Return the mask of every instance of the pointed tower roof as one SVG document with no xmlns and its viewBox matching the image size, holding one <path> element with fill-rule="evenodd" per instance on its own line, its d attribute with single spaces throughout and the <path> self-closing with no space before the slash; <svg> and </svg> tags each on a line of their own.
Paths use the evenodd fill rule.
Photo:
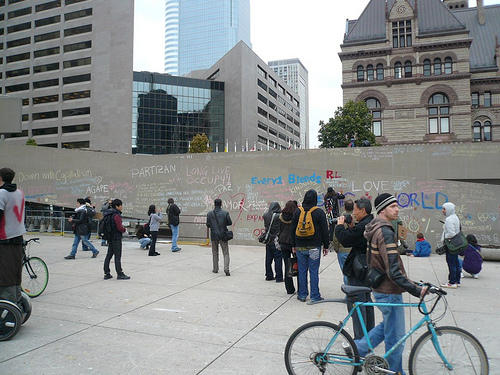
<svg viewBox="0 0 500 375">
<path fill-rule="evenodd" d="M 386 7 L 390 11 L 397 0 L 371 0 L 363 11 L 358 20 L 349 23 L 349 29 L 343 44 L 372 41 L 383 40 L 387 39 L 386 30 Z M 418 0 L 418 19 L 419 33 L 423 34 L 461 30 L 467 29 L 440 0 Z M 415 10 L 416 6 L 416 0 L 407 0 L 410 6 Z"/>
</svg>

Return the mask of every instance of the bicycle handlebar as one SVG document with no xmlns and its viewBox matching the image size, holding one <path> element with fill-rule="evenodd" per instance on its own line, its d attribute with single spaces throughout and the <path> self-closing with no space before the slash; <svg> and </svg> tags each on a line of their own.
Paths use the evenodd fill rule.
<svg viewBox="0 0 500 375">
<path fill-rule="evenodd" d="M 40 238 L 32 238 L 28 240 L 24 240 L 23 246 L 26 246 L 29 242 L 34 241 L 32 242 L 36 242 L 38 243 Z"/>
<path fill-rule="evenodd" d="M 420 285 L 428 288 L 428 292 L 432 294 L 436 294 L 437 298 L 429 312 L 425 313 L 421 307 L 421 306 L 424 301 L 425 295 L 420 297 L 420 299 L 418 307 L 420 313 L 424 315 L 430 315 L 434 310 L 436 306 L 440 299 L 446 295 L 447 295 L 447 292 L 441 288 L 432 284 L 428 282 L 425 282 L 421 280 Z"/>
</svg>

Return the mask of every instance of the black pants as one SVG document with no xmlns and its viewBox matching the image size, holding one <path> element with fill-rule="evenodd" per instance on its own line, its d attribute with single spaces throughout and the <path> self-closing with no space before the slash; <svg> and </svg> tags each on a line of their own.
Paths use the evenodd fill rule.
<svg viewBox="0 0 500 375">
<path fill-rule="evenodd" d="M 20 288 L 22 276 L 22 261 L 23 253 L 22 244 L 0 244 L 0 299 L 8 300 L 14 303 L 19 303 L 21 295 L 21 288 Z"/>
<path fill-rule="evenodd" d="M 360 308 L 368 333 L 375 325 L 374 306 L 362 306 Z M 355 299 L 349 298 L 348 297 L 347 308 L 349 312 L 354 306 L 353 302 L 373 302 L 371 298 L 371 293 L 361 293 L 356 295 Z M 359 318 L 356 311 L 352 316 L 354 335 L 355 340 L 363 339 L 364 335 Z M 365 286 L 363 282 L 354 277 L 347 277 L 347 284 L 353 286 Z"/>
<path fill-rule="evenodd" d="M 295 292 L 295 288 L 293 280 L 293 277 L 288 277 L 287 275 L 288 271 L 290 268 L 290 260 L 292 253 L 291 249 L 291 245 L 287 244 L 281 244 L 281 248 L 284 264 L 284 278 L 285 288 L 288 294 L 292 294 Z"/>
<path fill-rule="evenodd" d="M 276 276 L 276 281 L 283 281 L 283 270 L 282 255 L 281 250 L 277 250 L 273 240 L 272 242 L 266 245 L 266 258 L 265 262 L 266 270 L 266 279 L 271 280 L 274 276 L 272 266 L 274 260 L 274 265 Z"/>
<path fill-rule="evenodd" d="M 108 249 L 106 257 L 104 263 L 104 274 L 110 274 L 110 262 L 114 255 L 115 268 L 117 275 L 122 275 L 123 273 L 121 265 L 122 247 L 122 243 L 121 239 L 114 239 L 108 241 Z"/>
<path fill-rule="evenodd" d="M 156 245 L 158 233 L 158 231 L 151 231 L 150 234 L 151 237 L 151 241 L 149 251 L 149 255 L 151 255 L 155 254 L 156 250 Z"/>
</svg>

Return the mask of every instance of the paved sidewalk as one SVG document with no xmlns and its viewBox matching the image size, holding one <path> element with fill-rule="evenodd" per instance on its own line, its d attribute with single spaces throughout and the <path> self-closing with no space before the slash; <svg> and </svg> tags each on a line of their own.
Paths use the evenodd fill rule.
<svg viewBox="0 0 500 375">
<path fill-rule="evenodd" d="M 32 244 L 31 254 L 42 257 L 50 268 L 50 279 L 46 291 L 33 301 L 33 314 L 13 340 L 0 343 L 0 374 L 108 374 L 286 374 L 283 353 L 288 336 L 300 325 L 313 320 L 339 321 L 347 314 L 345 305 L 338 303 L 305 304 L 286 294 L 283 283 L 265 281 L 264 268 L 265 249 L 261 246 L 230 246 L 231 276 L 211 273 L 211 247 L 182 245 L 182 252 L 172 253 L 168 244 L 159 244 L 160 257 L 149 257 L 134 240 L 124 241 L 122 261 L 124 272 L 132 277 L 127 280 L 103 280 L 103 265 L 106 249 L 95 239 L 94 243 L 101 253 L 95 260 L 90 252 L 78 251 L 75 261 L 62 259 L 70 250 L 73 238 L 42 235 L 40 244 Z M 498 278 L 500 263 L 486 262 L 478 280 L 468 278 L 462 279 L 462 287 L 448 293 L 449 311 L 439 325 L 456 325 L 473 333 L 483 344 L 490 358 L 491 374 L 500 373 L 500 349 L 498 345 L 500 294 Z M 448 281 L 445 258 L 434 255 L 429 258 L 404 258 L 405 266 L 411 278 L 436 283 Z M 341 276 L 334 252 L 321 260 L 320 289 L 324 298 L 343 298 L 340 290 Z M 407 313 L 407 324 L 417 319 L 418 312 Z M 411 345 L 405 347 L 405 364 Z M 412 339 L 412 344 L 422 333 L 418 333 Z"/>
</svg>

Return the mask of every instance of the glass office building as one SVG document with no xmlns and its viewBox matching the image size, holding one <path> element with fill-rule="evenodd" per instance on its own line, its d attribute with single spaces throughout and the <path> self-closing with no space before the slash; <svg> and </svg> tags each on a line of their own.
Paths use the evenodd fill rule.
<svg viewBox="0 0 500 375">
<path fill-rule="evenodd" d="M 251 47 L 250 36 L 250 0 L 166 0 L 165 13 L 166 17 L 165 30 L 165 72 L 174 75 L 184 75 L 194 70 L 208 69 L 241 40 Z"/>
<path fill-rule="evenodd" d="M 205 133 L 209 139 L 212 149 L 224 147 L 224 82 L 208 81 L 183 77 L 179 77 L 156 73 L 142 72 L 134 72 L 133 79 L 133 113 L 132 136 L 132 154 L 180 154 L 187 153 L 190 142 L 195 135 Z"/>
</svg>

